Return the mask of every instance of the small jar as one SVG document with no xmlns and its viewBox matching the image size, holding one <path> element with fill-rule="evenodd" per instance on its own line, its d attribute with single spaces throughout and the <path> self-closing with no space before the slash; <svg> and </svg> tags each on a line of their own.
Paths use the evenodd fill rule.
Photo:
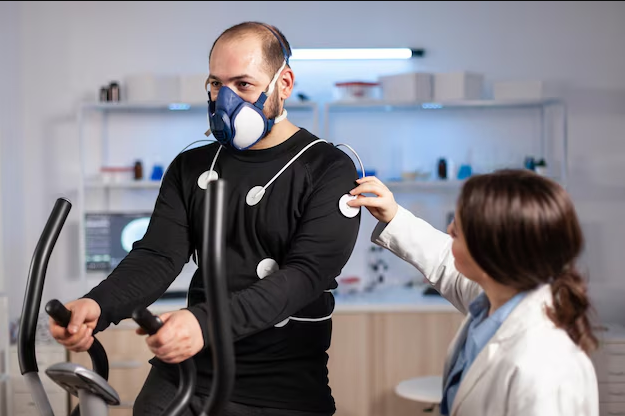
<svg viewBox="0 0 625 416">
<path fill-rule="evenodd" d="M 118 83 L 116 82 L 111 82 L 109 85 L 109 101 L 118 102 L 120 101 L 120 87 Z"/>
<path fill-rule="evenodd" d="M 139 160 L 137 160 L 134 165 L 134 180 L 139 180 L 143 179 L 143 169 L 142 162 Z"/>
<path fill-rule="evenodd" d="M 438 178 L 441 179 L 447 179 L 447 163 L 445 159 L 444 158 L 440 158 L 438 162 Z"/>
<path fill-rule="evenodd" d="M 107 86 L 104 86 L 100 88 L 99 99 L 101 102 L 105 102 L 109 101 L 109 90 Z"/>
<path fill-rule="evenodd" d="M 534 157 L 530 156 L 525 157 L 524 166 L 526 169 L 534 171 L 535 169 L 535 162 L 536 164 Z"/>
</svg>

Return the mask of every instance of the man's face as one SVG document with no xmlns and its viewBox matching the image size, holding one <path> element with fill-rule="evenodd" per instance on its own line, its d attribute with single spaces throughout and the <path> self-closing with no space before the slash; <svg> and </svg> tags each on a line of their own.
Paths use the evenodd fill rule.
<svg viewBox="0 0 625 416">
<path fill-rule="evenodd" d="M 216 101 L 221 86 L 227 86 L 245 101 L 252 103 L 256 102 L 263 91 L 266 91 L 274 74 L 268 74 L 264 69 L 262 46 L 260 40 L 253 36 L 246 36 L 237 40 L 218 41 L 214 47 L 209 61 L 209 76 L 207 83 L 210 90 L 212 100 Z M 274 118 L 280 114 L 278 89 L 279 85 L 277 85 L 265 104 L 264 113 L 268 118 Z M 276 83 L 280 85 L 280 80 Z"/>
</svg>

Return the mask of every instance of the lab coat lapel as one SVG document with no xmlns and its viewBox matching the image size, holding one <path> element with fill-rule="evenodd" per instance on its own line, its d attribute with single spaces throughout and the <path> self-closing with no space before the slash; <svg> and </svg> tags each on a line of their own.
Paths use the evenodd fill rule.
<svg viewBox="0 0 625 416">
<path fill-rule="evenodd" d="M 455 416 L 460 406 L 482 377 L 488 370 L 497 368 L 497 363 L 505 357 L 505 350 L 513 343 L 507 342 L 519 336 L 529 328 L 544 324 L 545 320 L 544 313 L 544 305 L 551 305 L 551 291 L 549 285 L 543 285 L 530 293 L 517 305 L 495 334 L 476 358 L 463 378 L 456 394 L 450 415 Z"/>
<path fill-rule="evenodd" d="M 502 359 L 503 355 L 501 350 L 502 346 L 500 342 L 492 340 L 484 348 L 478 355 L 466 374 L 462 380 L 455 397 L 452 407 L 451 415 L 454 416 L 457 412 L 459 407 L 486 372 L 486 371 L 496 367 L 498 361 Z"/>
<path fill-rule="evenodd" d="M 468 331 L 470 319 L 470 314 L 467 314 L 459 330 L 454 338 L 450 344 L 450 348 L 448 352 L 443 371 L 443 389 L 446 384 L 449 374 L 452 369 L 454 363 L 455 363 L 461 349 L 464 346 Z"/>
</svg>

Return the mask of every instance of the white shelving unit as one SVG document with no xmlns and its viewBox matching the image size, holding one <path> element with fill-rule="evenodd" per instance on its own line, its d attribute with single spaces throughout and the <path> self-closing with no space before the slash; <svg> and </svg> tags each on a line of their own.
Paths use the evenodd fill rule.
<svg viewBox="0 0 625 416">
<path fill-rule="evenodd" d="M 175 102 L 171 103 L 167 102 L 163 103 L 157 102 L 135 103 L 121 102 L 94 102 L 92 103 L 83 103 L 80 107 L 79 111 L 83 113 L 88 111 L 111 112 L 201 112 L 206 116 L 207 108 L 207 103 L 189 103 Z M 287 101 L 285 107 L 289 111 L 313 111 L 316 120 L 317 116 L 318 105 L 314 102 L 291 102 Z"/>
<path fill-rule="evenodd" d="M 562 143 L 560 147 L 561 157 L 560 168 L 558 172 L 551 172 L 549 176 L 566 186 L 568 174 L 568 156 L 567 109 L 564 101 L 557 99 L 544 99 L 542 100 L 511 100 L 507 101 L 493 100 L 471 100 L 444 102 L 392 102 L 380 100 L 338 101 L 326 103 L 324 107 L 323 128 L 324 137 L 331 141 L 332 137 L 330 125 L 335 115 L 346 112 L 386 112 L 403 111 L 408 113 L 412 112 L 437 111 L 460 111 L 472 109 L 488 111 L 512 109 L 516 110 L 523 109 L 539 110 L 540 124 L 540 157 L 545 157 L 547 143 L 551 139 L 547 130 L 548 109 L 556 109 L 558 120 L 554 121 L 559 125 L 562 136 Z M 386 183 L 391 190 L 398 192 L 442 191 L 458 191 L 462 185 L 463 181 L 453 180 L 416 180 L 412 181 L 391 181 Z M 363 123 L 367 122 L 366 118 L 363 118 Z"/>
<path fill-rule="evenodd" d="M 457 192 L 462 187 L 464 180 L 409 180 L 405 181 L 386 181 L 385 184 L 392 192 L 427 192 L 432 191 L 441 192 Z"/>
<path fill-rule="evenodd" d="M 10 338 L 8 320 L 8 298 L 5 292 L 0 292 L 0 375 L 0 416 L 9 416 L 10 385 L 10 374 L 9 361 L 10 349 L 9 340 Z"/>
<path fill-rule="evenodd" d="M 325 139 L 333 141 L 330 125 L 339 114 L 347 112 L 363 114 L 362 123 L 368 123 L 367 115 L 373 112 L 400 112 L 408 117 L 417 112 L 463 112 L 469 110 L 489 111 L 527 110 L 539 116 L 540 154 L 535 156 L 544 157 L 546 147 L 553 133 L 548 129 L 548 121 L 552 123 L 551 127 L 557 126 L 561 136 L 561 146 L 558 150 L 560 161 L 558 171 L 548 173 L 551 177 L 566 186 L 568 173 L 567 124 L 567 110 L 564 102 L 556 99 L 528 100 L 506 101 L 489 100 L 442 102 L 391 102 L 379 100 L 364 101 L 334 102 L 324 103 L 323 114 L 319 114 L 319 105 L 314 102 L 287 102 L 286 107 L 291 114 L 305 112 L 312 117 L 315 132 Z M 155 198 L 161 182 L 146 180 L 102 183 L 85 177 L 85 126 L 87 115 L 100 114 L 97 122 L 102 124 L 102 149 L 105 149 L 107 142 L 115 140 L 105 127 L 109 122 L 109 118 L 115 115 L 147 115 L 158 117 L 160 121 L 165 117 L 176 117 L 176 114 L 197 114 L 205 123 L 207 103 L 155 103 L 97 102 L 82 104 L 79 109 L 78 119 L 81 166 L 77 203 L 79 218 L 80 269 L 83 279 L 86 275 L 85 265 L 85 243 L 84 228 L 85 200 L 87 192 L 101 192 L 105 199 L 113 192 L 147 192 Z M 390 189 L 399 193 L 442 193 L 453 195 L 459 191 L 464 181 L 460 180 L 412 180 L 410 181 L 385 181 Z M 108 157 L 103 155 L 104 161 Z"/>
<path fill-rule="evenodd" d="M 2 204 L 0 201 L 0 416 L 4 416 L 8 415 L 9 388 L 9 383 L 10 379 L 9 374 L 9 339 L 10 341 L 9 326 L 8 296 L 5 292 L 5 273 L 3 257 L 4 253 L 3 248 L 3 219 Z M 0 170 L 0 195 L 2 195 L 2 176 Z M 1 144 L 0 140 L 0 160 L 2 160 Z"/>
<path fill-rule="evenodd" d="M 86 124 L 93 122 L 100 123 L 100 130 L 101 139 L 100 148 L 103 152 L 101 162 L 108 163 L 108 145 L 117 139 L 109 132 L 107 126 L 113 116 L 120 115 L 147 115 L 156 117 L 160 119 L 178 116 L 191 113 L 196 121 L 195 115 L 207 124 L 206 117 L 208 103 L 158 102 L 135 103 L 123 102 L 90 102 L 81 104 L 78 109 L 77 121 L 78 127 L 78 143 L 80 163 L 80 172 L 78 181 L 77 198 L 75 206 L 78 213 L 79 247 L 79 259 L 80 281 L 87 284 L 87 271 L 85 265 L 85 254 L 86 244 L 84 230 L 88 193 L 95 192 L 103 192 L 106 207 L 110 208 L 110 196 L 112 192 L 149 192 L 156 201 L 157 192 L 160 187 L 160 181 L 146 179 L 137 181 L 131 180 L 106 182 L 87 176 L 85 162 L 87 153 L 86 139 L 87 141 Z M 303 102 L 287 100 L 285 107 L 289 114 L 309 114 L 312 121 L 312 132 L 319 132 L 319 105 L 314 102 Z M 94 121 L 89 117 L 95 114 L 100 116 Z"/>
<path fill-rule="evenodd" d="M 85 182 L 85 187 L 91 189 L 160 189 L 160 182 L 148 180 L 134 181 L 108 182 L 110 183 L 99 181 L 94 180 L 90 180 Z"/>
<path fill-rule="evenodd" d="M 342 108 L 346 109 L 363 108 L 394 109 L 405 108 L 419 110 L 462 108 L 531 108 L 562 104 L 562 100 L 556 99 L 526 100 L 471 100 L 449 101 L 438 102 L 434 101 L 404 102 L 397 102 L 374 99 L 370 100 L 335 101 L 326 104 L 326 109 L 335 109 Z"/>
</svg>

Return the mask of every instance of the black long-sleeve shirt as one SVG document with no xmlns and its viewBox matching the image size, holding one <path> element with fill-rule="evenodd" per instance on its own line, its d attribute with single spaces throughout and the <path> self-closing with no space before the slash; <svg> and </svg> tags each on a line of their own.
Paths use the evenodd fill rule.
<svg viewBox="0 0 625 416">
<path fill-rule="evenodd" d="M 358 234 L 360 216 L 347 218 L 339 210 L 339 199 L 355 186 L 357 175 L 354 164 L 347 154 L 328 143 L 318 143 L 310 147 L 271 184 L 260 202 L 253 206 L 246 205 L 246 195 L 252 187 L 267 184 L 301 149 L 318 138 L 302 128 L 286 141 L 272 148 L 239 152 L 223 147 L 213 168 L 227 183 L 226 265 L 232 327 L 236 358 L 236 378 L 232 400 L 250 405 L 312 411 L 331 411 L 335 408 L 328 382 L 327 363 L 331 334 L 331 319 L 318 319 L 330 316 L 334 308 L 334 297 L 328 290 L 336 288 L 336 279 L 352 253 Z M 202 253 L 205 190 L 199 186 L 198 178 L 209 169 L 219 145 L 212 144 L 180 153 L 173 161 L 165 174 L 146 234 L 111 274 L 86 295 L 99 303 L 103 312 L 95 332 L 129 317 L 135 308 L 150 305 L 164 293 L 194 252 Z M 206 347 L 195 358 L 198 374 L 198 393 L 209 394 L 212 365 L 207 324 L 207 307 L 199 265 L 189 287 L 188 308 L 197 318 L 202 328 Z M 274 259 L 279 269 L 261 279 L 256 268 L 263 259 Z M 155 358 L 150 362 L 174 373 L 175 368 Z M 279 325 L 288 317 L 294 317 L 284 325 Z"/>
</svg>

